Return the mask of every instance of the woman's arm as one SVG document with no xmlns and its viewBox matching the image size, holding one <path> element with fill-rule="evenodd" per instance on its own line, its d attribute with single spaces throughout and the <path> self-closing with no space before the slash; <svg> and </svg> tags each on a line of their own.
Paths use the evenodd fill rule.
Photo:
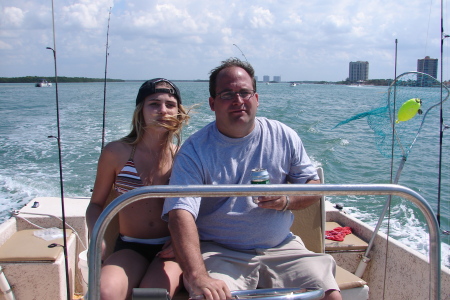
<svg viewBox="0 0 450 300">
<path fill-rule="evenodd" d="M 89 233 L 90 235 L 96 222 L 104 207 L 114 183 L 118 167 L 123 162 L 123 144 L 118 142 L 112 142 L 105 147 L 102 152 L 98 161 L 97 172 L 91 199 L 86 211 L 86 221 Z"/>
</svg>

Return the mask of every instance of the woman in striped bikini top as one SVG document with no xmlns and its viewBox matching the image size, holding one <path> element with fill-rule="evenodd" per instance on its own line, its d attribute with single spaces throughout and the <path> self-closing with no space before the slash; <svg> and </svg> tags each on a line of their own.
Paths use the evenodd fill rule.
<svg viewBox="0 0 450 300">
<path fill-rule="evenodd" d="M 116 177 L 114 187 L 115 191 L 121 194 L 125 193 L 136 188 L 143 187 L 144 185 L 136 169 L 134 162 L 134 153 L 137 147 L 133 146 L 131 154 L 129 159 Z"/>
<path fill-rule="evenodd" d="M 145 186 L 140 177 L 136 169 L 134 162 L 134 153 L 137 147 L 133 146 L 130 157 L 126 163 L 117 176 L 114 184 L 114 188 L 117 193 L 122 194 L 134 189 Z M 165 184 L 170 183 L 168 179 Z"/>
<path fill-rule="evenodd" d="M 91 233 L 95 223 L 108 201 L 111 191 L 116 197 L 133 189 L 149 185 L 160 185 L 167 184 L 170 176 L 174 156 L 180 144 L 180 135 L 182 126 L 190 118 L 182 104 L 179 90 L 173 83 L 165 79 L 158 78 L 145 82 L 139 90 L 136 100 L 136 107 L 133 115 L 131 132 L 122 139 L 107 144 L 100 155 L 94 187 L 90 203 L 86 212 L 86 217 L 89 233 Z M 134 202 L 126 206 L 118 212 L 119 228 L 119 237 L 116 242 L 114 252 L 104 259 L 101 275 L 100 291 L 102 298 L 109 298 L 112 294 L 122 299 L 131 298 L 132 289 L 136 287 L 149 287 L 166 288 L 172 297 L 181 284 L 181 269 L 175 261 L 170 247 L 166 249 L 164 243 L 171 238 L 167 223 L 161 219 L 164 198 L 150 198 Z M 172 144 L 173 139 L 178 143 Z"/>
</svg>

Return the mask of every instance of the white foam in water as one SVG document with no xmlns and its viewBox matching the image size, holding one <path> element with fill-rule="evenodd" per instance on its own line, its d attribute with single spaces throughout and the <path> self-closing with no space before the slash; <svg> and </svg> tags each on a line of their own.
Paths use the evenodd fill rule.
<svg viewBox="0 0 450 300">
<path fill-rule="evenodd" d="M 2 187 L 0 191 L 0 203 L 1 207 L 0 214 L 0 223 L 10 217 L 11 211 L 19 209 L 34 198 L 33 192 L 28 185 L 21 182 L 17 180 L 17 176 L 13 178 L 9 176 L 0 174 L 0 183 Z"/>
<path fill-rule="evenodd" d="M 429 252 L 429 234 L 425 228 L 425 224 L 421 221 L 417 219 L 411 209 L 407 208 L 404 204 L 397 205 L 396 211 L 403 210 L 408 212 L 408 218 L 402 219 L 402 221 L 407 220 L 405 225 L 398 220 L 394 219 L 388 220 L 386 216 L 380 228 L 380 232 L 387 233 L 389 227 L 389 236 L 394 238 L 414 250 L 422 254 L 428 258 Z M 361 212 L 355 207 L 345 206 L 345 211 L 355 217 L 367 223 L 374 228 L 377 224 L 379 216 L 369 212 L 365 213 Z M 442 264 L 447 267 L 450 267 L 450 246 L 442 241 L 441 248 Z M 395 212 L 391 213 L 395 215 Z"/>
<path fill-rule="evenodd" d="M 342 139 L 341 141 L 341 145 L 343 145 L 344 146 L 349 144 L 349 141 L 346 139 Z"/>
</svg>

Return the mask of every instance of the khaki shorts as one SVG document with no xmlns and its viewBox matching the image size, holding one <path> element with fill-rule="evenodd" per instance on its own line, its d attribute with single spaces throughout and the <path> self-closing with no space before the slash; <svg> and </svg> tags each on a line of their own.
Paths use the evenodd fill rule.
<svg viewBox="0 0 450 300">
<path fill-rule="evenodd" d="M 261 288 L 293 287 L 306 288 L 321 288 L 325 291 L 334 290 L 340 291 L 334 277 L 336 266 L 334 259 L 330 255 L 311 252 L 306 249 L 302 241 L 299 237 L 295 236 L 275 248 L 266 249 L 236 250 L 228 248 L 213 242 L 201 242 L 201 250 L 206 267 L 211 277 L 222 280 L 226 283 L 230 290 L 247 290 Z"/>
</svg>

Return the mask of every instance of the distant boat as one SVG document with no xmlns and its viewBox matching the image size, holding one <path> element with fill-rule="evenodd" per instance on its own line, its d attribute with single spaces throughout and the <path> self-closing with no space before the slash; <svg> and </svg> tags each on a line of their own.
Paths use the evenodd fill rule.
<svg viewBox="0 0 450 300">
<path fill-rule="evenodd" d="M 297 83 L 293 82 L 289 85 L 292 87 L 297 86 Z"/>
<path fill-rule="evenodd" d="M 41 79 L 40 82 L 36 83 L 35 86 L 36 87 L 51 87 L 52 85 L 53 84 L 44 79 Z"/>
</svg>

